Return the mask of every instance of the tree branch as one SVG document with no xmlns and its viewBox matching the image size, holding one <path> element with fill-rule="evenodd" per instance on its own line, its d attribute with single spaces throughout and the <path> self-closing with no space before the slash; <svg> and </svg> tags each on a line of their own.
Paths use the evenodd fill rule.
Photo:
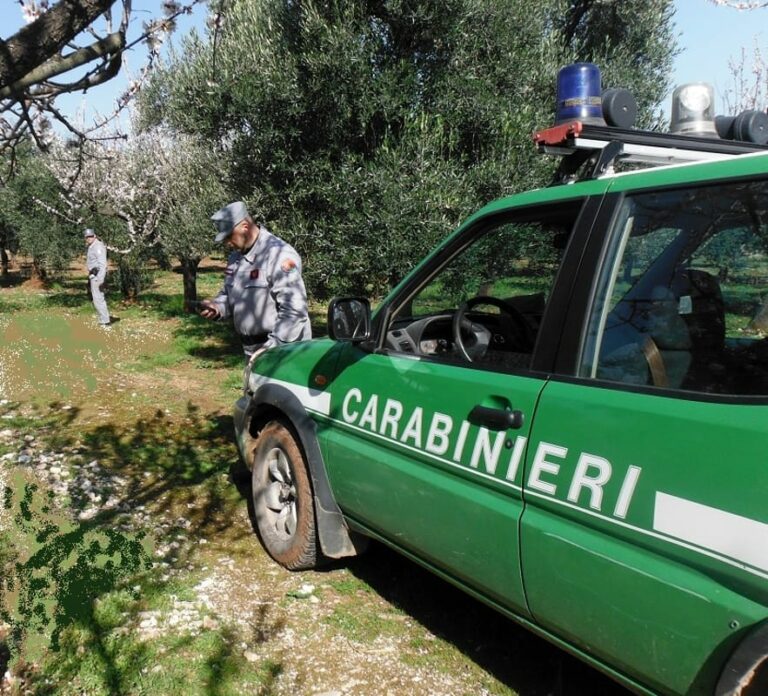
<svg viewBox="0 0 768 696">
<path fill-rule="evenodd" d="M 62 0 L 34 21 L 21 29 L 7 41 L 0 43 L 0 88 L 8 86 L 30 72 L 56 54 L 69 42 L 112 6 L 116 0 Z"/>
<path fill-rule="evenodd" d="M 74 51 L 66 56 L 57 55 L 31 71 L 19 80 L 10 85 L 0 88 L 0 98 L 6 98 L 32 85 L 43 82 L 53 77 L 110 54 L 118 54 L 109 64 L 109 68 L 105 72 L 110 74 L 97 81 L 90 82 L 87 78 L 66 87 L 66 91 L 74 91 L 78 89 L 84 89 L 108 80 L 116 75 L 120 67 L 120 52 L 125 44 L 125 35 L 121 32 L 115 32 L 89 46 Z"/>
</svg>

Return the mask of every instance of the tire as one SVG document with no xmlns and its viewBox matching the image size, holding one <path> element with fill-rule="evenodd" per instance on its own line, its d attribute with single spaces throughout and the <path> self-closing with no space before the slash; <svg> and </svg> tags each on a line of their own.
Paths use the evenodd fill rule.
<svg viewBox="0 0 768 696">
<path fill-rule="evenodd" d="M 272 558 L 287 569 L 300 570 L 316 567 L 318 563 L 318 549 L 315 520 L 313 495 L 306 462 L 294 435 L 282 422 L 270 421 L 260 433 L 254 451 L 254 460 L 252 472 L 252 493 L 257 528 L 263 545 Z"/>
</svg>

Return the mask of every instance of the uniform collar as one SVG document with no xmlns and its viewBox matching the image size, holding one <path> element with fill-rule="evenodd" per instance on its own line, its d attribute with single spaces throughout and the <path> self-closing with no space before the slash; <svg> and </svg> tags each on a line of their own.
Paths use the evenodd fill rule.
<svg viewBox="0 0 768 696">
<path fill-rule="evenodd" d="M 248 261 L 252 263 L 257 255 L 267 247 L 269 237 L 271 237 L 271 233 L 263 225 L 259 225 L 259 234 L 256 240 L 249 250 L 243 255 Z"/>
</svg>

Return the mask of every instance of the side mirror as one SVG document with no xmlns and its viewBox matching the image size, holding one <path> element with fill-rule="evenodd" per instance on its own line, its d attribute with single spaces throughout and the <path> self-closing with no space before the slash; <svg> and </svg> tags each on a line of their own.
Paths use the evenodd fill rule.
<svg viewBox="0 0 768 696">
<path fill-rule="evenodd" d="M 356 343 L 369 340 L 371 332 L 371 312 L 369 300 L 363 298 L 349 297 L 342 297 L 332 299 L 328 309 L 328 331 L 331 338 L 338 341 L 349 341 Z"/>
</svg>

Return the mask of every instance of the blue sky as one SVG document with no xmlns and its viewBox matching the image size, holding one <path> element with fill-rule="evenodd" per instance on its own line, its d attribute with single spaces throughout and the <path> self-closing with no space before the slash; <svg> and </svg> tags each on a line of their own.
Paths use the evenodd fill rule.
<svg viewBox="0 0 768 696">
<path fill-rule="evenodd" d="M 750 11 L 742 11 L 715 5 L 707 0 L 677 0 L 675 19 L 678 37 L 678 44 L 682 51 L 676 60 L 673 77 L 675 85 L 697 81 L 709 82 L 715 89 L 716 108 L 720 112 L 724 111 L 723 95 L 734 86 L 728 65 L 730 59 L 740 60 L 741 48 L 747 49 L 747 59 L 751 61 L 755 40 L 765 55 L 768 51 L 768 9 L 758 9 Z"/>
<path fill-rule="evenodd" d="M 689 82 L 706 81 L 715 87 L 717 112 L 725 112 L 723 96 L 733 85 L 728 65 L 730 59 L 738 59 L 742 48 L 746 48 L 750 59 L 755 41 L 768 52 L 768 9 L 741 11 L 715 5 L 707 0 L 676 0 L 675 26 L 681 53 L 676 60 L 673 72 L 673 86 Z M 114 101 L 125 88 L 128 78 L 122 76 L 84 95 L 69 95 L 61 99 L 59 106 L 66 113 L 71 114 L 86 102 L 88 112 L 96 110 L 102 114 L 111 112 Z M 181 36 L 195 26 L 201 31 L 206 15 L 206 6 L 198 6 L 193 16 L 180 18 L 179 27 L 172 39 L 175 44 L 179 43 Z M 134 0 L 135 18 L 131 32 L 140 32 L 142 21 L 155 15 L 158 2 L 151 0 Z M 139 70 L 143 55 L 141 49 L 128 53 L 126 62 L 134 72 Z M 21 24 L 21 13 L 14 2 L 15 7 L 4 12 L 10 18 Z M 12 27 L 9 21 L 2 33 L 7 37 Z M 664 110 L 669 112 L 669 103 L 664 103 Z"/>
</svg>

